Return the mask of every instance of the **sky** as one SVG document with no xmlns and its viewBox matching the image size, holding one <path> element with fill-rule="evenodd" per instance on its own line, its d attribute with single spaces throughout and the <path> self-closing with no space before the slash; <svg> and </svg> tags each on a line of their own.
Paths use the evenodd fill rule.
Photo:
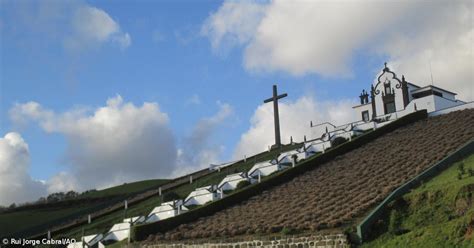
<svg viewBox="0 0 474 248">
<path fill-rule="evenodd" d="M 133 181 L 156 178 L 170 178 L 218 163 L 231 161 L 263 151 L 274 142 L 272 104 L 263 104 L 263 100 L 271 96 L 272 85 L 277 84 L 280 93 L 288 93 L 288 97 L 280 100 L 280 117 L 283 143 L 288 143 L 291 135 L 296 142 L 311 134 L 309 122 L 319 123 L 327 121 L 342 124 L 357 119 L 351 107 L 357 104 L 361 89 L 368 89 L 385 62 L 401 77 L 421 86 L 432 84 L 458 93 L 458 100 L 473 101 L 474 58 L 473 54 L 474 34 L 473 5 L 472 1 L 284 1 L 173 1 L 169 0 L 151 1 L 88 1 L 74 0 L 20 1 L 0 0 L 0 205 L 30 201 L 53 192 L 102 188 Z"/>
</svg>

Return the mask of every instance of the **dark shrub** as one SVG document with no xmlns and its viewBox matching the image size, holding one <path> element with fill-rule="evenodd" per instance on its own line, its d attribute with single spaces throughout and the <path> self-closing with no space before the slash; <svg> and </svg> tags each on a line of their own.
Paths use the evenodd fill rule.
<svg viewBox="0 0 474 248">
<path fill-rule="evenodd" d="M 296 233 L 294 229 L 287 227 L 283 227 L 282 231 L 281 229 L 281 234 L 284 235 L 290 235 Z"/>
<path fill-rule="evenodd" d="M 347 142 L 347 139 L 343 137 L 336 137 L 335 139 L 331 141 L 331 147 L 335 147 L 344 143 Z"/>
<path fill-rule="evenodd" d="M 468 171 L 468 173 L 470 177 L 474 176 L 474 170 L 471 168 L 469 168 Z"/>
<path fill-rule="evenodd" d="M 246 180 L 244 181 L 242 181 L 238 183 L 236 189 L 241 189 L 248 186 L 249 184 L 250 186 L 250 182 Z"/>
<path fill-rule="evenodd" d="M 464 175 L 465 173 L 465 169 L 464 164 L 463 162 L 459 163 L 458 168 L 458 170 L 459 174 Z"/>
<path fill-rule="evenodd" d="M 177 193 L 173 192 L 168 192 L 163 195 L 163 202 L 167 202 L 169 201 L 176 200 L 180 199 L 180 197 Z"/>
<path fill-rule="evenodd" d="M 398 211 L 394 210 L 393 209 L 390 213 L 388 231 L 391 233 L 395 235 L 399 235 L 401 230 L 400 226 L 401 224 L 401 215 Z"/>
<path fill-rule="evenodd" d="M 225 190 L 222 192 L 226 195 L 229 194 L 234 190 Z"/>
</svg>

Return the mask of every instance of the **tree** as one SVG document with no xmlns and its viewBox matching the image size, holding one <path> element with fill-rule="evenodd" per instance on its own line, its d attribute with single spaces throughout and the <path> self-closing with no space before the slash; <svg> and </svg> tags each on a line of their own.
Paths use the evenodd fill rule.
<svg viewBox="0 0 474 248">
<path fill-rule="evenodd" d="M 79 197 L 79 193 L 78 193 L 74 191 L 70 191 L 66 193 L 65 198 L 66 199 L 73 199 L 77 197 L 78 195 Z"/>
</svg>

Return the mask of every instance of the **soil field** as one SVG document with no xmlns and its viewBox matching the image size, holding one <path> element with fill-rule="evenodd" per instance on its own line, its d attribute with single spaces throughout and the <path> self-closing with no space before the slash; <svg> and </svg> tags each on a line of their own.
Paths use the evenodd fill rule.
<svg viewBox="0 0 474 248">
<path fill-rule="evenodd" d="M 148 240 L 174 240 L 225 237 L 231 237 L 240 235 L 269 234 L 287 230 L 298 231 L 318 231 L 322 229 L 339 227 L 343 224 L 352 222 L 356 216 L 361 216 L 366 213 L 395 189 L 467 142 L 474 137 L 474 110 L 469 109 L 426 119 L 398 129 L 316 168 L 283 184 L 269 190 L 244 202 L 197 221 L 182 225 L 164 234 L 151 235 Z"/>
</svg>

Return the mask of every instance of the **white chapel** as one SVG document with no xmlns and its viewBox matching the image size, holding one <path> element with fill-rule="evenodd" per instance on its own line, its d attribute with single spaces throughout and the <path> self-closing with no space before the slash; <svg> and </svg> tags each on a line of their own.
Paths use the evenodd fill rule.
<svg viewBox="0 0 474 248">
<path fill-rule="evenodd" d="M 387 67 L 387 63 L 385 63 L 385 67 L 371 86 L 370 92 L 363 90 L 359 97 L 360 99 L 360 104 L 353 107 L 362 121 L 369 121 L 393 113 L 408 114 L 404 112 L 412 112 L 417 110 L 426 109 L 428 113 L 464 104 L 466 103 L 456 99 L 456 93 L 437 87 L 433 85 L 429 85 L 422 87 L 407 81 L 403 75 L 400 80 L 396 74 Z"/>
</svg>

